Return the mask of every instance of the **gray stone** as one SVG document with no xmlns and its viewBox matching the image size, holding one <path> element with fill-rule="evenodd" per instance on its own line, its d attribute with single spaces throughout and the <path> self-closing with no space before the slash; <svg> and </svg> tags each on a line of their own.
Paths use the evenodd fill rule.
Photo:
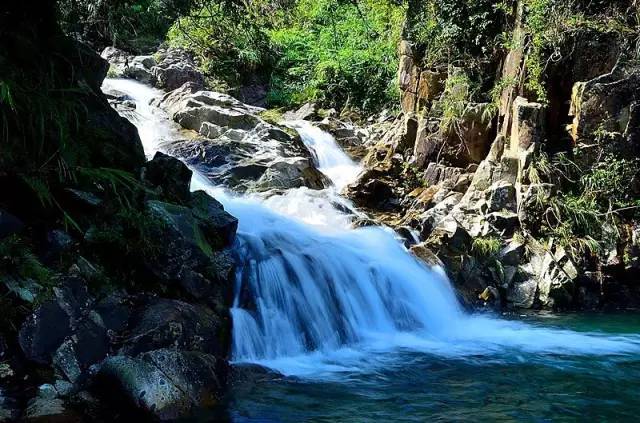
<svg viewBox="0 0 640 423">
<path fill-rule="evenodd" d="M 226 377 L 224 366 L 213 356 L 197 352 L 162 349 L 143 354 L 136 358 L 121 356 L 111 357 L 104 362 L 98 375 L 98 382 L 117 390 L 124 394 L 135 407 L 163 421 L 188 417 L 200 408 L 210 408 L 219 404 L 222 396 L 223 381 Z"/>
<path fill-rule="evenodd" d="M 516 212 L 517 210 L 516 190 L 513 184 L 506 182 L 497 182 L 490 187 L 488 191 L 489 197 L 489 211 L 494 212 L 505 211 Z"/>
<path fill-rule="evenodd" d="M 538 285 L 535 279 L 528 279 L 523 281 L 514 283 L 507 291 L 507 299 L 511 304 L 513 306 L 519 308 L 530 308 L 533 304 L 535 300 L 537 287 Z"/>
</svg>

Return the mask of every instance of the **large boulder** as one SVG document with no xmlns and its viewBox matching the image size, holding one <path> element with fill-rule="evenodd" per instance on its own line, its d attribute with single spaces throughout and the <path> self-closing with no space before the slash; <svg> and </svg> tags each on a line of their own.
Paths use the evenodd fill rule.
<svg viewBox="0 0 640 423">
<path fill-rule="evenodd" d="M 223 310 L 228 306 L 232 295 L 232 277 L 234 265 L 229 253 L 219 249 L 229 247 L 234 240 L 238 221 L 228 214 L 224 209 L 205 205 L 195 209 L 153 200 L 146 203 L 149 214 L 161 222 L 162 237 L 165 241 L 160 251 L 152 257 L 144 257 L 147 266 L 159 282 L 169 287 L 180 288 L 193 297 L 205 300 L 214 307 Z"/>
<path fill-rule="evenodd" d="M 207 307 L 191 304 L 176 300 L 158 299 L 140 307 L 131 318 L 132 323 L 122 347 L 119 352 L 123 355 L 135 356 L 141 353 L 163 348 L 175 348 L 188 351 L 198 351 L 220 357 L 227 357 L 227 344 L 222 341 L 228 336 L 226 322 Z"/>
<path fill-rule="evenodd" d="M 276 126 L 268 123 L 257 116 L 259 109 L 244 104 L 225 94 L 207 91 L 199 91 L 192 84 L 187 84 L 179 89 L 167 94 L 157 104 L 166 110 L 175 121 L 185 128 L 198 131 L 200 135 L 168 143 L 165 148 L 171 155 L 179 157 L 191 165 L 197 167 L 207 174 L 208 178 L 218 184 L 227 186 L 237 191 L 248 191 L 263 192 L 276 189 L 281 190 L 302 187 L 320 190 L 330 183 L 315 167 L 310 153 L 299 138 Z"/>
<path fill-rule="evenodd" d="M 190 198 L 190 183 L 192 175 L 192 171 L 178 159 L 167 155 L 161 152 L 157 152 L 152 160 L 145 165 L 144 179 L 156 186 L 160 188 L 167 199 L 181 203 L 187 202 Z"/>
<path fill-rule="evenodd" d="M 227 371 L 225 363 L 211 355 L 195 351 L 183 351 L 172 349 L 160 349 L 147 352 L 135 358 L 124 356 L 110 357 L 103 363 L 97 377 L 98 387 L 111 393 L 112 400 L 122 398 L 134 408 L 162 421 L 166 421 L 189 417 L 199 410 L 219 405 L 223 396 Z"/>
<path fill-rule="evenodd" d="M 84 280 L 77 277 L 66 280 L 60 287 L 54 289 L 54 298 L 44 303 L 25 321 L 20 330 L 19 337 L 19 343 L 26 357 L 35 362 L 42 364 L 52 364 L 69 380 L 74 382 L 85 375 L 91 366 L 104 358 L 110 350 L 110 344 L 106 329 L 100 315 L 93 310 L 94 299 L 89 295 Z"/>
<path fill-rule="evenodd" d="M 186 51 L 179 49 L 169 49 L 158 53 L 159 58 L 158 62 L 151 70 L 153 76 L 158 87 L 167 90 L 174 90 L 180 87 L 186 83 L 191 83 L 203 89 L 205 83 L 203 74 L 198 70 L 196 65 L 191 57 Z"/>
</svg>

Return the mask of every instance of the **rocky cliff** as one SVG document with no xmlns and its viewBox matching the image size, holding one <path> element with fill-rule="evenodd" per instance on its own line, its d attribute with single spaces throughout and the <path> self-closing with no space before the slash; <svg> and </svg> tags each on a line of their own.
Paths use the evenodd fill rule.
<svg viewBox="0 0 640 423">
<path fill-rule="evenodd" d="M 448 3 L 435 6 L 438 23 L 467 17 L 473 26 L 453 40 L 465 44 L 457 48 L 451 40 L 449 58 L 434 57 L 433 39 L 419 39 L 419 28 L 430 22 L 429 5 L 413 4 L 409 6 L 404 38 L 399 48 L 399 82 L 402 112 L 394 122 L 384 124 L 387 132 L 379 139 L 371 140 L 360 181 L 348 189 L 351 199 L 389 225 L 419 234 L 420 242 L 411 249 L 430 263 L 443 263 L 464 302 L 470 306 L 564 309 L 636 306 L 640 287 L 633 276 L 639 262 L 638 201 L 640 197 L 637 104 L 639 96 L 636 48 L 625 34 L 638 30 L 632 2 L 605 7 L 576 5 L 570 12 L 588 22 L 617 20 L 624 27 L 571 24 L 573 18 L 548 15 L 549 23 L 544 30 L 536 26 L 538 7 L 534 2 L 519 1 L 506 10 L 489 13 L 458 5 L 458 14 L 448 15 Z M 475 50 L 472 41 L 465 41 L 469 31 L 477 31 L 478 39 L 504 31 L 511 40 L 506 46 L 486 42 Z M 540 41 L 547 28 L 563 29 L 557 39 Z M 473 20 L 482 12 L 488 25 L 475 29 Z M 547 61 L 543 72 L 531 65 L 542 57 Z"/>
</svg>

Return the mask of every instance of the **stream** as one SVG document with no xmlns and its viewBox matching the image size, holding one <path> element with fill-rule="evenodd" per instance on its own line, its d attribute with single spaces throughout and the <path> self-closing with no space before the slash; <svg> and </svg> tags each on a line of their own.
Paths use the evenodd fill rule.
<svg viewBox="0 0 640 423">
<path fill-rule="evenodd" d="M 235 298 L 232 313 L 234 323 L 232 357 L 235 364 L 256 363 L 277 371 L 282 375 L 234 387 L 230 416 L 237 422 L 323 421 L 434 421 L 523 420 L 527 421 L 632 420 L 640 413 L 640 355 L 640 316 L 627 314 L 494 316 L 468 313 L 462 310 L 442 269 L 431 269 L 414 259 L 389 228 L 373 227 L 353 229 L 350 223 L 359 212 L 339 194 L 342 188 L 355 179 L 361 168 L 344 153 L 330 135 L 306 122 L 289 122 L 315 157 L 317 166 L 335 185 L 319 192 L 300 187 L 266 199 L 258 195 L 234 193 L 212 183 L 194 169 L 192 189 L 204 189 L 224 204 L 224 208 L 240 220 L 235 250 L 238 265 Z M 148 105 L 161 92 L 132 81 L 107 79 L 105 86 L 128 94 L 136 102 L 136 112 L 129 117 L 138 128 L 147 155 L 151 157 L 166 141 L 179 138 L 179 128 L 160 110 Z"/>
</svg>

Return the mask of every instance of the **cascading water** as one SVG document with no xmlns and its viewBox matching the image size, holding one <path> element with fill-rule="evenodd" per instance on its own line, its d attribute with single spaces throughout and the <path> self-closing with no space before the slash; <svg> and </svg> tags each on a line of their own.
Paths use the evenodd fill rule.
<svg viewBox="0 0 640 423">
<path fill-rule="evenodd" d="M 479 354 L 499 356 L 507 351 L 544 356 L 552 354 L 571 355 L 621 355 L 640 352 L 640 337 L 636 335 L 608 335 L 596 333 L 581 333 L 468 314 L 462 311 L 443 272 L 427 268 L 412 257 L 388 229 L 376 227 L 353 229 L 349 228 L 350 218 L 342 210 L 351 206 L 336 193 L 355 178 L 360 169 L 339 148 L 331 136 L 307 123 L 292 122 L 305 143 L 313 152 L 319 167 L 336 185 L 320 192 L 301 188 L 267 199 L 234 195 L 210 184 L 206 178 L 195 171 L 191 189 L 205 189 L 221 201 L 227 210 L 239 219 L 238 240 L 235 248 L 238 261 L 236 296 L 232 312 L 234 325 L 233 342 L 233 359 L 238 362 L 257 362 L 289 374 L 328 377 L 336 372 L 358 370 L 384 363 L 399 350 L 411 350 L 448 357 L 472 357 Z M 131 81 L 107 80 L 105 86 L 127 93 L 138 104 L 137 113 L 130 117 L 138 127 L 147 155 L 153 154 L 163 141 L 178 137 L 176 128 L 162 112 L 147 105 L 159 92 Z"/>
</svg>

